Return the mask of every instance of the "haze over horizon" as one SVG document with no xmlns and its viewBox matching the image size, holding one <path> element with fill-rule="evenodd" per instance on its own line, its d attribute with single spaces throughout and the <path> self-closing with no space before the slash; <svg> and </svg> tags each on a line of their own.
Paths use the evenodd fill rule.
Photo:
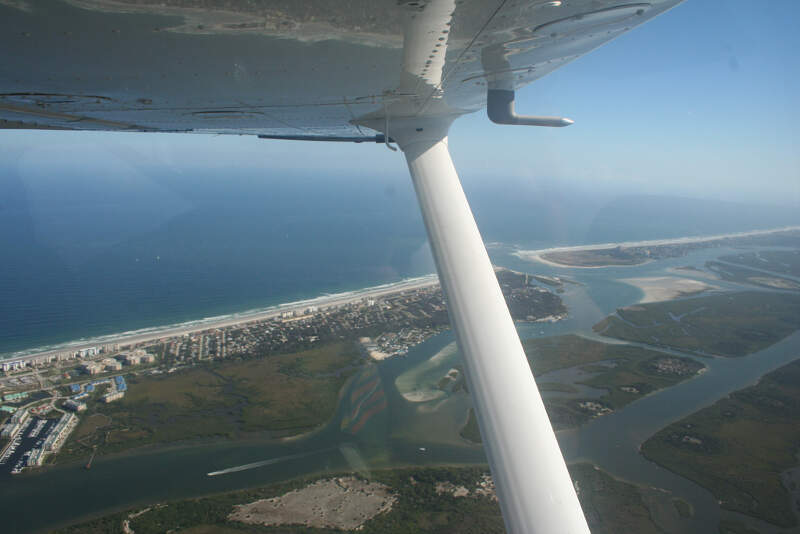
<svg viewBox="0 0 800 534">
<path fill-rule="evenodd" d="M 800 66 L 795 58 L 800 41 L 792 23 L 800 18 L 800 6 L 788 0 L 771 2 L 768 9 L 753 9 L 752 3 L 737 0 L 723 3 L 687 2 L 517 92 L 517 109 L 525 113 L 564 115 L 577 121 L 566 129 L 499 126 L 490 123 L 482 111 L 457 120 L 450 133 L 450 147 L 464 183 L 494 181 L 529 184 L 554 182 L 579 189 L 647 194 L 658 194 L 800 206 L 800 158 L 797 127 L 800 116 L 796 95 L 800 93 Z M 130 181 L 149 181 L 153 170 L 175 172 L 247 170 L 255 181 L 267 179 L 277 171 L 302 171 L 336 180 L 378 176 L 407 181 L 407 171 L 401 156 L 380 145 L 267 141 L 249 137 L 196 135 L 29 131 L 0 131 L 0 181 L 9 175 L 101 173 Z"/>
<path fill-rule="evenodd" d="M 223 181 L 214 170 L 194 173 L 166 171 L 139 179 L 143 174 L 109 174 L 98 169 L 93 173 L 55 176 L 48 174 L 6 175 L 0 218 L 0 244 L 6 255 L 0 267 L 0 353 L 93 335 L 167 324 L 239 311 L 431 273 L 434 267 L 412 188 L 406 179 L 387 177 L 335 180 L 278 170 L 262 180 L 246 172 L 228 171 Z M 560 183 L 548 187 L 472 181 L 465 186 L 485 240 L 530 248 L 718 234 L 800 224 L 800 213 L 792 208 L 652 195 L 622 195 L 586 193 Z"/>
</svg>

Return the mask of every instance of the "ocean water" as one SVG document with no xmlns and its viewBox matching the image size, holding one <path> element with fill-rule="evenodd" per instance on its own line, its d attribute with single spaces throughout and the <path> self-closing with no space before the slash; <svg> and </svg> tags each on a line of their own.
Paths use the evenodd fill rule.
<svg viewBox="0 0 800 534">
<path fill-rule="evenodd" d="M 244 177 L 199 177 L 167 183 L 145 195 L 128 194 L 108 199 L 109 184 L 79 177 L 30 185 L 20 178 L 3 177 L 4 194 L 0 218 L 0 354 L 68 340 L 219 315 L 398 280 L 432 272 L 433 267 L 425 245 L 424 232 L 408 193 L 402 199 L 379 182 L 344 187 L 335 180 L 311 180 L 296 176 L 286 181 L 253 182 Z M 70 182 L 81 190 L 77 192 L 66 186 Z"/>
<path fill-rule="evenodd" d="M 435 271 L 411 185 L 405 175 L 369 176 L 307 176 L 300 173 L 195 172 L 142 170 L 122 177 L 97 170 L 83 174 L 67 169 L 60 175 L 29 173 L 0 164 L 0 358 L 16 352 L 86 338 L 222 315 L 400 280 Z M 479 182 L 466 187 L 485 240 L 519 245 L 528 248 L 717 233 L 800 223 L 793 210 L 661 197 L 622 197 L 562 189 L 542 190 L 518 186 L 510 196 L 508 184 Z"/>
</svg>

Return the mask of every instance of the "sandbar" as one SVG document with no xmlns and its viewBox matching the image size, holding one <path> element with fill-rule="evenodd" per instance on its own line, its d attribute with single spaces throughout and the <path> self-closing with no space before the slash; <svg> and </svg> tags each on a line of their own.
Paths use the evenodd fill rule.
<svg viewBox="0 0 800 534">
<path fill-rule="evenodd" d="M 412 402 L 419 403 L 426 402 L 437 399 L 445 395 L 445 392 L 440 390 L 413 390 L 415 391 L 406 392 L 401 394 L 407 401 Z"/>
<path fill-rule="evenodd" d="M 701 281 L 684 278 L 665 276 L 660 277 L 648 277 L 620 279 L 620 281 L 634 286 L 643 291 L 644 297 L 637 302 L 644 303 L 664 301 L 686 296 L 698 294 L 709 290 L 718 289 L 718 287 Z"/>
</svg>

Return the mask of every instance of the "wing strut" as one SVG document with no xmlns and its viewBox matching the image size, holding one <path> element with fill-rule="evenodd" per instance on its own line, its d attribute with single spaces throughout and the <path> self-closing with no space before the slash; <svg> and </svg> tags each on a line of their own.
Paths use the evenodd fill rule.
<svg viewBox="0 0 800 534">
<path fill-rule="evenodd" d="M 394 118 L 392 135 L 405 154 L 426 227 L 456 338 L 462 354 L 469 386 L 508 533 L 589 533 L 578 499 L 524 352 L 448 150 L 446 135 L 453 118 Z"/>
</svg>

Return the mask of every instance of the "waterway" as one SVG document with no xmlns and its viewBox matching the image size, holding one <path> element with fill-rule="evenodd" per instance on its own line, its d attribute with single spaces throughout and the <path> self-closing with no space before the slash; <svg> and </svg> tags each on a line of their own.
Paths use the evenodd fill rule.
<svg viewBox="0 0 800 534">
<path fill-rule="evenodd" d="M 307 436 L 277 442 L 262 436 L 236 442 L 208 442 L 112 456 L 97 455 L 91 470 L 84 470 L 79 463 L 49 468 L 15 477 L 0 477 L 0 511 L 4 519 L 3 532 L 41 531 L 82 518 L 140 505 L 261 485 L 298 476 L 347 470 L 362 472 L 389 466 L 470 463 L 485 463 L 482 447 L 464 441 L 458 434 L 466 419 L 470 399 L 462 392 L 449 393 L 425 402 L 409 402 L 400 390 L 428 389 L 459 361 L 452 334 L 448 330 L 410 349 L 407 355 L 370 365 L 348 382 L 335 415 L 328 424 Z M 610 415 L 600 417 L 578 429 L 559 432 L 559 442 L 568 461 L 589 461 L 620 478 L 659 489 L 648 492 L 648 501 L 669 532 L 715 532 L 719 517 L 743 517 L 721 511 L 708 491 L 644 459 L 638 452 L 640 444 L 660 428 L 736 390 L 755 382 L 760 376 L 800 356 L 800 334 L 796 334 L 758 353 L 735 359 L 695 357 L 708 367 L 707 372 L 671 388 L 654 393 Z M 617 308 L 637 302 L 642 296 L 641 290 L 617 280 L 621 278 L 670 275 L 692 277 L 670 269 L 686 265 L 702 266 L 705 261 L 733 251 L 728 249 L 701 250 L 686 257 L 660 261 L 639 266 L 602 269 L 558 269 L 521 260 L 505 249 L 493 249 L 494 262 L 516 270 L 568 277 L 580 284 L 566 284 L 562 296 L 571 314 L 560 322 L 519 324 L 519 333 L 524 338 L 572 333 L 591 335 L 591 326 Z M 681 497 L 693 506 L 696 515 L 690 519 L 678 518 L 670 502 L 673 497 Z M 712 283 L 725 290 L 750 288 L 716 280 Z M 765 532 L 778 530 L 746 517 L 746 522 Z"/>
</svg>

